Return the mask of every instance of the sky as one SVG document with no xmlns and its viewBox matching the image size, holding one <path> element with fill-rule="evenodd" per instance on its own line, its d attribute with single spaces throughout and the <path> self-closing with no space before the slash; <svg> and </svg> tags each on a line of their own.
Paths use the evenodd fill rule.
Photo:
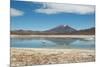
<svg viewBox="0 0 100 67">
<path fill-rule="evenodd" d="M 68 25 L 78 30 L 83 29 L 92 28 L 90 27 L 95 27 L 95 6 L 93 5 L 85 5 L 73 4 L 59 3 L 55 3 L 41 2 L 25 1 L 11 0 L 11 8 L 10 6 L 11 12 L 11 30 L 17 30 L 21 29 L 26 30 L 41 31 L 47 30 L 57 26 L 60 25 Z"/>
</svg>

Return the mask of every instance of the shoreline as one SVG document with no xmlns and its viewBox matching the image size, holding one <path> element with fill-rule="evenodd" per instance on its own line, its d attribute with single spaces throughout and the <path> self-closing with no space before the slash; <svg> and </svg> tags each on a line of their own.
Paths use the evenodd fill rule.
<svg viewBox="0 0 100 67">
<path fill-rule="evenodd" d="M 31 65 L 30 66 L 34 65 L 47 64 L 59 64 L 70 63 L 74 63 L 89 62 L 94 62 L 95 60 L 95 50 L 91 50 L 79 49 L 51 49 L 43 48 L 45 49 L 41 48 L 11 48 L 11 66 L 27 66 Z"/>
<path fill-rule="evenodd" d="M 67 49 L 59 48 L 25 48 L 13 47 L 9 48 L 12 49 L 20 49 L 33 50 L 53 50 L 62 51 L 71 50 L 75 50 L 79 51 L 77 50 L 84 51 L 94 51 L 96 49 L 87 49 L 75 48 L 65 48 Z"/>
<path fill-rule="evenodd" d="M 10 35 L 11 38 L 29 38 L 36 37 L 40 37 L 43 38 L 41 37 L 46 38 L 94 38 L 96 36 L 94 35 Z"/>
</svg>

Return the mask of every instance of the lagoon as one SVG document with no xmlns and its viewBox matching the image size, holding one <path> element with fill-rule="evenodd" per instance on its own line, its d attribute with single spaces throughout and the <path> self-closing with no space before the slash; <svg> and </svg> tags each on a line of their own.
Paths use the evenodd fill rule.
<svg viewBox="0 0 100 67">
<path fill-rule="evenodd" d="M 18 48 L 52 48 L 57 49 L 55 48 L 59 49 L 57 48 L 62 49 L 95 49 L 95 39 L 93 38 L 45 38 L 41 37 L 37 38 L 33 37 L 35 38 L 15 38 L 11 37 L 11 47 Z"/>
</svg>

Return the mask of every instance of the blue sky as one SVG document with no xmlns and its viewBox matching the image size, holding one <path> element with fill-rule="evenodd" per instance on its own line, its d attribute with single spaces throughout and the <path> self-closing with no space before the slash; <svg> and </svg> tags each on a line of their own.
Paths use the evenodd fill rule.
<svg viewBox="0 0 100 67">
<path fill-rule="evenodd" d="M 91 5 L 82 5 L 66 4 L 50 3 L 33 2 L 22 1 L 18 1 L 12 0 L 11 3 L 11 30 L 19 30 L 19 29 L 40 31 L 46 30 L 57 26 L 60 25 L 68 25 L 74 28 L 79 30 L 80 29 L 84 29 L 92 27 L 96 26 L 95 25 L 95 6 L 93 5 L 89 6 Z"/>
</svg>

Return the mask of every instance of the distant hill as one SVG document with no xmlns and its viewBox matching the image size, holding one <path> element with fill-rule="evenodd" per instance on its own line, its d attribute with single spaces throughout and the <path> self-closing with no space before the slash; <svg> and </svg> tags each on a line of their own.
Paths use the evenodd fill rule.
<svg viewBox="0 0 100 67">
<path fill-rule="evenodd" d="M 95 28 L 93 26 L 92 28 L 81 30 L 74 32 L 69 33 L 71 34 L 80 35 L 80 34 L 83 35 L 95 35 Z"/>
<path fill-rule="evenodd" d="M 44 31 L 47 32 L 52 32 L 59 33 L 63 33 L 68 32 L 69 33 L 70 32 L 77 31 L 77 30 L 67 25 L 58 25 L 60 26 L 56 26 L 56 27 L 49 30 Z"/>
<path fill-rule="evenodd" d="M 39 31 L 25 30 L 15 30 L 11 31 L 11 34 L 16 35 L 95 35 L 95 27 L 94 27 L 87 29 L 77 30 L 67 25 L 61 25 L 57 26 L 51 29 L 44 31 Z"/>
</svg>

